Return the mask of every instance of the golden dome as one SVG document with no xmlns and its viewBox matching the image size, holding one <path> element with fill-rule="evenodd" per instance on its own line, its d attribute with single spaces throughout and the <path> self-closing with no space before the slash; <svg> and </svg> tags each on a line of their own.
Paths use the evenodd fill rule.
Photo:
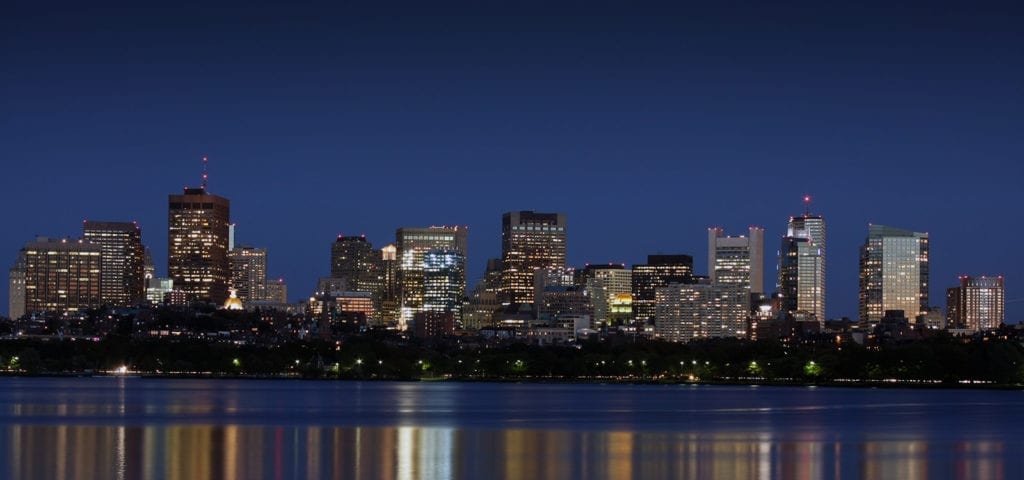
<svg viewBox="0 0 1024 480">
<path fill-rule="evenodd" d="M 231 289 L 229 298 L 224 303 L 223 309 L 230 310 L 243 310 L 244 308 L 242 301 L 236 296 L 236 291 Z"/>
</svg>

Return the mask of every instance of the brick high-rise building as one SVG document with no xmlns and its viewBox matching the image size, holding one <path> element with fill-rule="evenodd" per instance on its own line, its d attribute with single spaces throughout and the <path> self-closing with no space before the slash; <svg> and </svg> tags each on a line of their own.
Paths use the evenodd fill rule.
<svg viewBox="0 0 1024 480">
<path fill-rule="evenodd" d="M 175 288 L 184 292 L 191 299 L 205 300 L 220 305 L 228 298 L 228 288 L 230 277 L 230 266 L 228 258 L 229 243 L 230 203 L 228 199 L 208 193 L 205 187 L 186 188 L 181 195 L 168 195 L 168 276 L 173 280 Z"/>
<path fill-rule="evenodd" d="M 1004 280 L 1002 276 L 991 277 L 983 276 L 979 277 L 961 276 L 957 287 L 951 288 L 947 290 L 947 324 L 954 328 L 965 328 L 978 331 L 992 330 L 998 327 L 1005 321 L 1005 303 Z"/>
</svg>

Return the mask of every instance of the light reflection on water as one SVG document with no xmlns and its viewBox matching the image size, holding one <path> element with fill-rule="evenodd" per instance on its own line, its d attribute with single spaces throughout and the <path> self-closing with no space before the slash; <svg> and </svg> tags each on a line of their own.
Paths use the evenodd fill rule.
<svg viewBox="0 0 1024 480">
<path fill-rule="evenodd" d="M 812 479 L 829 477 L 922 479 L 946 476 L 954 478 L 1007 478 L 1003 444 L 992 442 L 959 442 L 948 452 L 931 452 L 926 441 L 874 442 L 851 446 L 808 439 L 787 441 L 723 434 L 692 434 L 526 430 L 463 430 L 427 427 L 325 427 L 205 425 L 163 426 L 17 426 L 5 428 L 6 457 L 0 470 L 2 478 L 129 479 L 138 478 L 184 480 L 274 478 L 393 478 L 410 480 L 436 478 L 614 478 L 618 479 L 679 478 L 753 479 L 758 478 Z M 948 471 L 945 462 L 928 463 L 935 454 L 952 456 Z"/>
<path fill-rule="evenodd" d="M 137 379 L 0 379 L 0 478 L 125 479 L 396 478 L 577 479 L 719 478 L 724 479 L 921 478 L 1024 478 L 1021 392 L 887 391 L 824 389 L 665 388 L 656 386 L 536 385 L 193 381 L 156 381 Z"/>
</svg>

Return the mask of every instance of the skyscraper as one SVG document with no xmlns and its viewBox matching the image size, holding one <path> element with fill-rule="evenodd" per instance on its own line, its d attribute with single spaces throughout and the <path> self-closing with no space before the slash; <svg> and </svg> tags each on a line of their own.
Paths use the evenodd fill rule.
<svg viewBox="0 0 1024 480">
<path fill-rule="evenodd" d="M 591 324 L 594 308 L 586 289 L 579 284 L 586 282 L 575 268 L 569 267 L 547 267 L 534 270 L 534 297 L 533 301 L 535 315 L 537 319 L 548 322 L 556 322 L 566 315 L 584 315 L 588 317 L 588 328 Z"/>
<path fill-rule="evenodd" d="M 230 276 L 230 267 L 227 254 L 229 246 L 230 204 L 228 199 L 207 193 L 205 186 L 198 188 L 186 188 L 181 195 L 168 195 L 168 274 L 177 289 L 181 290 L 191 299 L 199 299 L 221 304 L 228 298 L 228 287 Z"/>
<path fill-rule="evenodd" d="M 448 312 L 453 313 L 456 320 L 461 319 L 465 289 L 465 258 L 459 251 L 443 249 L 431 249 L 424 254 L 423 269 L 424 292 L 423 297 L 423 311 L 432 312 Z"/>
<path fill-rule="evenodd" d="M 725 236 L 721 228 L 716 227 L 708 229 L 708 271 L 712 283 L 720 285 L 735 285 L 747 287 L 752 293 L 764 293 L 763 284 L 763 240 L 764 230 L 758 227 L 749 227 L 749 236 Z"/>
<path fill-rule="evenodd" d="M 398 278 L 399 274 L 399 265 L 397 259 L 397 246 L 389 244 L 377 251 L 378 270 L 380 279 L 378 292 L 374 294 L 374 311 L 375 321 L 382 325 L 397 324 L 400 313 L 400 303 Z"/>
<path fill-rule="evenodd" d="M 399 281 L 401 304 L 399 327 L 404 329 L 416 313 L 424 310 L 425 285 L 424 280 L 424 262 L 426 254 L 431 251 L 454 251 L 462 256 L 462 276 L 459 280 L 459 291 L 465 292 L 465 260 L 467 248 L 467 229 L 463 227 L 434 226 L 427 228 L 399 228 L 396 233 L 396 244 L 399 266 Z"/>
<path fill-rule="evenodd" d="M 984 276 L 980 277 L 962 276 L 959 279 L 959 286 L 949 289 L 947 310 L 948 314 L 948 323 L 950 327 L 963 328 L 978 331 L 983 331 L 997 328 L 1005 321 L 1005 304 L 1004 281 L 1002 276 L 992 277 Z"/>
<path fill-rule="evenodd" d="M 144 277 L 144 284 L 146 288 L 150 288 L 150 281 L 156 278 L 156 270 L 155 265 L 152 258 L 151 252 L 149 248 L 145 248 L 144 253 L 144 261 L 143 265 Z"/>
<path fill-rule="evenodd" d="M 267 249 L 241 245 L 229 251 L 228 255 L 231 267 L 231 288 L 236 291 L 236 295 L 244 304 L 267 299 Z"/>
<path fill-rule="evenodd" d="M 380 289 L 381 280 L 379 269 L 381 265 L 378 259 L 380 252 L 373 249 L 372 244 L 363 236 L 347 236 L 339 235 L 331 248 L 331 277 L 343 279 L 345 283 L 345 290 L 349 291 L 374 292 Z"/>
<path fill-rule="evenodd" d="M 534 270 L 538 268 L 557 267 L 566 267 L 566 215 L 559 213 L 538 213 L 531 211 L 518 211 L 502 214 L 502 287 L 501 298 L 503 302 L 516 303 L 532 303 L 534 294 Z"/>
<path fill-rule="evenodd" d="M 648 255 L 646 264 L 636 264 L 632 266 L 631 287 L 634 318 L 638 324 L 650 324 L 654 322 L 656 311 L 656 289 L 673 283 L 688 284 L 692 283 L 693 269 L 693 260 L 691 255 Z"/>
<path fill-rule="evenodd" d="M 141 230 L 135 222 L 111 222 L 85 220 L 83 224 L 83 239 L 88 242 L 102 246 L 101 263 L 101 302 L 116 306 L 136 305 L 145 299 L 145 251 L 141 239 Z"/>
<path fill-rule="evenodd" d="M 821 325 L 826 320 L 825 313 L 825 224 L 822 216 L 806 214 L 796 217 L 790 217 L 786 235 L 782 239 L 779 255 L 778 290 L 781 295 L 782 311 L 789 313 L 800 311 L 813 314 Z"/>
<path fill-rule="evenodd" d="M 750 314 L 752 293 L 764 293 L 763 284 L 763 229 L 756 227 L 750 227 L 748 236 L 724 236 L 722 228 L 709 228 L 708 267 L 712 288 L 710 293 L 714 300 L 715 323 L 704 330 L 711 336 L 729 336 L 746 337 L 747 321 Z"/>
<path fill-rule="evenodd" d="M 35 241 L 27 243 L 23 250 L 25 255 L 25 312 L 29 314 L 38 313 L 61 314 L 99 307 L 101 303 L 101 264 L 102 246 L 78 240 L 57 240 L 41 237 Z"/>
<path fill-rule="evenodd" d="M 861 320 L 878 321 L 890 310 L 901 310 L 909 320 L 927 314 L 929 306 L 929 238 L 928 234 L 879 225 L 870 225 L 867 239 L 860 249 L 860 273 L 859 314 Z"/>
<path fill-rule="evenodd" d="M 469 294 L 467 304 L 463 312 L 463 323 L 465 328 L 476 329 L 492 324 L 493 314 L 501 305 L 499 301 L 498 296 L 501 286 L 501 259 L 487 259 L 485 272 L 474 288 Z"/>
<path fill-rule="evenodd" d="M 582 272 L 583 285 L 589 296 L 593 309 L 593 317 L 595 324 L 607 324 L 610 315 L 612 301 L 620 295 L 631 295 L 632 279 L 632 270 L 626 269 L 624 265 L 610 264 L 587 264 Z"/>
<path fill-rule="evenodd" d="M 966 325 L 959 323 L 962 319 L 960 311 L 960 296 L 962 292 L 960 286 L 947 288 L 946 293 L 947 293 L 946 300 L 947 307 L 946 312 L 946 328 L 966 328 Z"/>
<path fill-rule="evenodd" d="M 9 306 L 8 315 L 10 319 L 18 319 L 25 314 L 26 299 L 25 294 L 25 277 L 26 261 L 25 250 L 20 250 L 14 265 L 10 270 L 9 275 Z"/>
</svg>

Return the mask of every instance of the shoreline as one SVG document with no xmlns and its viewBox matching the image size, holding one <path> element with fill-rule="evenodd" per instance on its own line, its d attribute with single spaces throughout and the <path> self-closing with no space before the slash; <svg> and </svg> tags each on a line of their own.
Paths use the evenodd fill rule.
<svg viewBox="0 0 1024 480">
<path fill-rule="evenodd" d="M 953 383 L 913 380 L 900 381 L 884 380 L 862 380 L 815 382 L 783 381 L 758 381 L 725 379 L 696 381 L 661 379 L 619 379 L 597 378 L 555 379 L 531 378 L 436 378 L 431 377 L 409 378 L 338 378 L 306 377 L 296 374 L 265 375 L 209 374 L 99 373 L 82 372 L 76 373 L 39 373 L 35 374 L 0 372 L 0 378 L 126 378 L 179 380 L 184 379 L 215 380 L 261 380 L 339 382 L 392 382 L 437 383 L 547 384 L 558 385 L 650 385 L 673 386 L 722 386 L 771 387 L 879 389 L 946 390 L 991 390 L 1024 391 L 1024 385 L 987 383 Z"/>
</svg>

